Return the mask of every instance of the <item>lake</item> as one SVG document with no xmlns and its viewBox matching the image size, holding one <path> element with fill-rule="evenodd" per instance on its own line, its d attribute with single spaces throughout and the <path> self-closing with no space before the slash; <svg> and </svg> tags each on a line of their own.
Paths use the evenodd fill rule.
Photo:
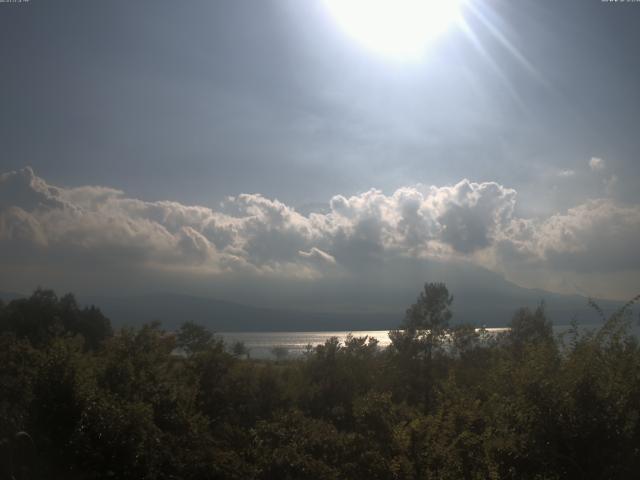
<svg viewBox="0 0 640 480">
<path fill-rule="evenodd" d="M 238 341 L 242 341 L 250 351 L 251 358 L 273 358 L 271 351 L 274 347 L 286 348 L 290 356 L 301 356 L 308 344 L 315 346 L 325 343 L 330 337 L 337 337 L 342 343 L 350 332 L 354 337 L 366 337 L 378 339 L 380 347 L 387 347 L 390 343 L 387 330 L 372 330 L 370 331 L 326 331 L 304 332 L 221 332 L 217 333 L 224 341 L 229 346 Z M 503 328 L 488 328 L 488 332 L 497 333 L 508 329 Z"/>
<path fill-rule="evenodd" d="M 273 358 L 272 349 L 276 347 L 281 347 L 287 350 L 289 356 L 294 357 L 302 355 L 308 345 L 316 346 L 325 343 L 330 337 L 337 337 L 342 343 L 350 332 L 354 337 L 362 337 L 367 336 L 378 340 L 380 347 L 387 347 L 390 343 L 387 330 L 370 330 L 368 331 L 324 331 L 302 332 L 221 332 L 217 333 L 229 347 L 240 340 L 249 349 L 251 358 L 265 359 Z M 556 335 L 566 332 L 572 327 L 568 325 L 555 325 L 553 330 Z M 501 326 L 501 328 L 486 328 L 487 332 L 494 335 L 509 329 Z M 602 326 L 598 325 L 583 325 L 579 327 L 581 331 L 592 330 Z M 636 336 L 640 336 L 640 330 L 637 325 L 633 325 L 632 331 Z"/>
</svg>

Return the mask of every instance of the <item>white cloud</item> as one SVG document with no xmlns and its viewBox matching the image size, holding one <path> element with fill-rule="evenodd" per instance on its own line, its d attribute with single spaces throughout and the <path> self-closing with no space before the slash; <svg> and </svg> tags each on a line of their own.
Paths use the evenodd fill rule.
<svg viewBox="0 0 640 480">
<path fill-rule="evenodd" d="M 313 246 L 308 252 L 303 251 L 299 251 L 298 254 L 302 257 L 310 260 L 314 260 L 323 263 L 331 264 L 332 265 L 336 263 L 335 258 L 331 255 Z"/>
<path fill-rule="evenodd" d="M 614 194 L 618 185 L 618 177 L 615 175 L 611 175 L 608 179 L 604 180 L 606 194 L 610 196 Z"/>
<path fill-rule="evenodd" d="M 502 232 L 502 238 L 495 244 L 495 252 L 499 258 L 497 262 L 502 270 L 512 272 L 516 269 L 537 269 L 551 277 L 555 272 L 594 273 L 627 272 L 640 270 L 640 257 L 637 253 L 637 247 L 640 243 L 640 206 L 622 206 L 609 199 L 596 199 L 567 210 L 567 212 L 555 214 L 545 219 L 513 219 L 508 228 Z"/>
<path fill-rule="evenodd" d="M 488 182 L 480 184 L 463 181 L 453 187 L 431 188 L 433 208 L 438 212 L 437 220 L 441 228 L 440 236 L 443 242 L 453 247 L 459 253 L 469 253 L 487 247 L 492 243 L 497 232 L 506 225 L 512 214 L 515 206 L 516 194 L 515 190 L 506 188 L 494 182 Z"/>
<path fill-rule="evenodd" d="M 13 206 L 0 209 L 0 240 L 7 242 L 15 242 L 16 244 L 29 245 L 44 247 L 47 245 L 47 238 L 39 222 L 31 215 L 20 207 Z"/>
<path fill-rule="evenodd" d="M 589 161 L 589 166 L 592 171 L 600 171 L 604 169 L 605 167 L 605 163 L 603 159 L 598 157 L 592 157 Z"/>
<path fill-rule="evenodd" d="M 557 214 L 542 222 L 535 238 L 538 251 L 545 259 L 558 268 L 576 271 L 598 271 L 605 272 L 640 268 L 640 257 L 637 253 L 637 249 L 640 244 L 640 209 L 636 207 L 627 207 L 619 205 L 608 199 L 593 200 L 569 210 L 564 214 Z"/>
<path fill-rule="evenodd" d="M 513 219 L 503 236 L 494 246 L 489 255 L 481 259 L 484 264 L 495 270 L 502 272 L 510 280 L 527 287 L 544 289 L 565 293 L 576 293 L 613 298 L 626 299 L 636 294 L 640 287 L 640 257 L 637 252 L 637 247 L 640 243 L 640 205 L 622 205 L 610 199 L 594 199 L 544 219 Z"/>
<path fill-rule="evenodd" d="M 218 210 L 166 201 L 148 202 L 128 197 L 121 191 L 99 186 L 64 188 L 52 186 L 27 169 L 0 175 L 0 249 L 3 262 L 25 262 L 31 252 L 38 252 L 38 260 L 49 268 L 66 269 L 73 264 L 86 271 L 97 265 L 118 265 L 132 272 L 146 269 L 215 275 L 240 274 L 304 278 L 358 273 L 397 258 L 466 259 L 502 272 L 514 272 L 519 268 L 540 271 L 539 279 L 556 272 L 613 272 L 640 268 L 640 258 L 635 252 L 640 240 L 640 207 L 619 205 L 612 200 L 594 200 L 546 218 L 532 219 L 515 217 L 516 191 L 493 182 L 474 183 L 464 179 L 455 185 L 439 187 L 419 185 L 403 187 L 388 195 L 374 189 L 352 196 L 334 195 L 327 212 L 302 215 L 286 204 L 257 194 L 244 194 L 228 198 Z"/>
<path fill-rule="evenodd" d="M 390 253 L 422 256 L 445 252 L 467 254 L 490 245 L 494 235 L 510 216 L 515 202 L 515 191 L 490 182 L 479 184 L 464 180 L 453 186 L 441 187 L 403 187 L 389 196 L 375 189 L 349 197 L 338 195 L 330 200 L 330 212 L 302 215 L 283 203 L 257 194 L 243 194 L 227 199 L 219 211 L 199 206 L 188 206 L 175 202 L 147 202 L 127 197 L 122 191 L 96 186 L 65 189 L 49 185 L 29 168 L 4 174 L 0 184 L 0 194 L 4 205 L 22 209 L 20 216 L 13 210 L 4 212 L 3 237 L 32 236 L 37 243 L 61 246 L 70 251 L 77 250 L 114 254 L 118 252 L 132 262 L 182 266 L 197 265 L 216 271 L 223 271 L 238 263 L 269 272 L 281 270 L 311 259 L 358 268 L 358 264 Z"/>
<path fill-rule="evenodd" d="M 58 188 L 49 185 L 42 179 L 36 176 L 30 167 L 27 167 L 22 170 L 0 174 L 0 208 L 3 207 L 18 205 L 27 210 L 34 209 L 40 207 L 62 207 L 63 203 L 58 199 L 60 192 Z"/>
</svg>

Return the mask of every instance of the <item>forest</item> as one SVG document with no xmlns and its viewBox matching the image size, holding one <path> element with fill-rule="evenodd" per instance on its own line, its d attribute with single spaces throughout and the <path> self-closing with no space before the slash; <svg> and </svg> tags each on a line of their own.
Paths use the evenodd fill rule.
<svg viewBox="0 0 640 480">
<path fill-rule="evenodd" d="M 555 337 L 543 306 L 515 311 L 508 331 L 496 336 L 470 325 L 456 325 L 452 312 L 453 298 L 444 284 L 428 282 L 391 336 L 391 346 L 382 350 L 374 339 L 349 336 L 344 343 L 335 338 L 308 350 L 304 356 L 268 360 L 250 359 L 242 345 L 229 346 L 202 326 L 186 321 L 178 331 L 165 331 L 159 323 L 115 330 L 97 307 L 80 307 L 72 294 L 58 297 L 53 291 L 38 289 L 29 297 L 0 305 L 0 479 L 428 479 L 633 479 L 640 470 L 640 345 L 631 331 L 631 306 L 640 296 L 607 318 L 593 301 L 592 305 L 602 318 L 601 327 L 589 332 L 577 327 Z"/>
</svg>

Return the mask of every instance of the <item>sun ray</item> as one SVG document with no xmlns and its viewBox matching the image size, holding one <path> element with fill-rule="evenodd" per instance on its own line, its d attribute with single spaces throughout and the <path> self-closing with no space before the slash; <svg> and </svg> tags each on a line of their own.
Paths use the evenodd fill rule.
<svg viewBox="0 0 640 480">
<path fill-rule="evenodd" d="M 460 27 L 465 35 L 488 64 L 492 70 L 500 79 L 508 91 L 513 100 L 517 103 L 521 110 L 526 111 L 527 109 L 525 104 L 521 97 L 518 93 L 513 84 L 495 60 L 489 53 L 473 30 L 466 21 L 462 21 Z"/>
<path fill-rule="evenodd" d="M 487 29 L 492 36 L 497 40 L 529 74 L 539 82 L 545 86 L 549 86 L 548 82 L 529 60 L 525 56 L 487 17 L 476 2 L 469 2 L 468 4 L 469 10 Z"/>
</svg>

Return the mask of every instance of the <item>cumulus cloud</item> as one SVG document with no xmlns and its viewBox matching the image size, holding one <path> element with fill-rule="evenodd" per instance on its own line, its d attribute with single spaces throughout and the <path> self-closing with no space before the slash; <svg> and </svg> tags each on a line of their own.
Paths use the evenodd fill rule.
<svg viewBox="0 0 640 480">
<path fill-rule="evenodd" d="M 62 207 L 63 203 L 58 199 L 60 192 L 57 188 L 49 185 L 42 179 L 36 176 L 30 167 L 27 167 L 22 170 L 0 174 L 0 207 L 7 207 L 16 205 L 27 210 L 31 210 L 40 207 Z"/>
<path fill-rule="evenodd" d="M 527 287 L 542 288 L 563 293 L 576 293 L 622 299 L 626 299 L 636 294 L 640 285 L 640 257 L 637 252 L 637 247 L 640 243 L 640 205 L 621 205 L 611 199 L 594 199 L 562 212 L 540 219 L 514 219 L 491 250 L 491 255 L 482 259 L 486 266 L 503 273 L 510 280 Z"/>
<path fill-rule="evenodd" d="M 47 246 L 47 239 L 45 234 L 38 221 L 27 212 L 21 208 L 11 206 L 0 210 L 0 238 L 6 242 L 13 242 L 21 244 L 29 244 L 39 246 Z"/>
<path fill-rule="evenodd" d="M 594 271 L 605 272 L 636 269 L 640 268 L 640 257 L 637 253 L 637 249 L 640 244 L 640 208 L 621 206 L 608 199 L 591 200 L 577 207 L 570 209 L 565 214 L 557 214 L 542 222 L 535 236 L 535 247 L 543 258 L 560 268 L 576 271 Z"/>
<path fill-rule="evenodd" d="M 640 271 L 640 257 L 637 253 L 637 247 L 640 243 L 640 205 L 629 206 L 621 205 L 609 199 L 595 199 L 544 219 L 513 219 L 493 248 L 493 253 L 499 257 L 493 266 L 504 272 L 511 272 L 512 279 L 526 276 L 522 273 L 528 270 L 548 279 L 537 285 L 554 284 L 554 277 L 559 278 L 566 274 L 580 274 L 600 275 Z M 628 285 L 626 289 L 637 289 L 637 285 Z"/>
<path fill-rule="evenodd" d="M 331 255 L 313 246 L 308 252 L 302 251 L 297 252 L 301 257 L 318 262 L 332 265 L 336 263 L 335 258 Z"/>
<path fill-rule="evenodd" d="M 329 212 L 302 215 L 286 204 L 257 194 L 244 194 L 227 198 L 219 210 L 164 201 L 146 202 L 128 197 L 121 191 L 99 186 L 64 188 L 49 185 L 29 168 L 1 175 L 0 196 L 3 208 L 2 238 L 28 238 L 39 245 L 62 246 L 72 254 L 74 250 L 120 254 L 132 262 L 181 266 L 195 265 L 217 271 L 243 266 L 258 272 L 291 271 L 292 266 L 305 264 L 346 265 L 353 268 L 387 254 L 427 256 L 438 253 L 468 254 L 487 247 L 512 213 L 516 192 L 491 182 L 475 183 L 464 180 L 453 186 L 439 187 L 414 186 L 401 188 L 389 196 L 376 189 L 348 197 L 338 195 L 331 199 Z"/>
<path fill-rule="evenodd" d="M 463 259 L 502 271 L 535 265 L 553 270 L 601 272 L 640 269 L 640 258 L 633 249 L 640 243 L 640 209 L 636 206 L 622 206 L 610 200 L 594 200 L 541 220 L 515 217 L 516 191 L 494 182 L 477 183 L 463 180 L 454 185 L 440 187 L 419 185 L 402 187 L 389 195 L 374 189 L 352 196 L 336 195 L 330 201 L 328 210 L 304 215 L 282 202 L 256 194 L 244 194 L 227 198 L 218 210 L 166 201 L 147 202 L 129 197 L 122 191 L 100 186 L 65 188 L 50 185 L 28 168 L 0 175 L 0 246 L 2 262 L 23 262 L 30 249 L 48 264 L 62 268 L 74 261 L 90 269 L 93 264 L 118 265 L 130 270 L 159 269 L 184 273 L 273 275 L 289 278 L 301 278 L 362 273 L 368 268 L 399 258 Z"/>
<path fill-rule="evenodd" d="M 463 181 L 452 187 L 432 188 L 433 207 L 439 212 L 437 219 L 441 227 L 441 237 L 444 242 L 450 245 L 457 251 L 461 253 L 471 253 L 477 250 L 487 247 L 492 243 L 497 232 L 506 225 L 512 215 L 515 204 L 516 194 L 515 190 L 506 188 L 494 182 L 488 182 L 480 184 Z"/>
<path fill-rule="evenodd" d="M 598 157 L 592 157 L 589 161 L 589 166 L 592 171 L 600 171 L 604 169 L 605 167 L 605 163 L 603 159 Z"/>
</svg>

